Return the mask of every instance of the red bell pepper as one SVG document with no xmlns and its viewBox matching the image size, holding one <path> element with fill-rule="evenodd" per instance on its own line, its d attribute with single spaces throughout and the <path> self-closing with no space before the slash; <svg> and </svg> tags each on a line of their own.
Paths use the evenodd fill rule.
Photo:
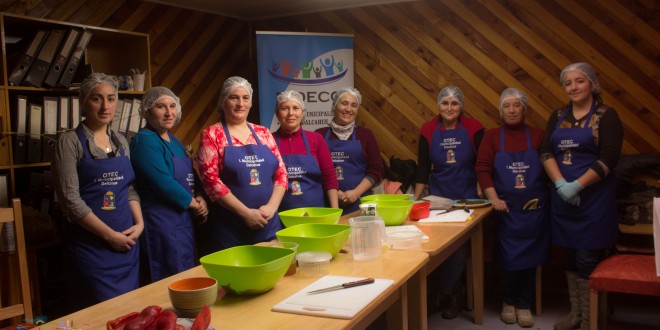
<svg viewBox="0 0 660 330">
<path fill-rule="evenodd" d="M 190 329 L 191 330 L 206 330 L 210 324 L 211 319 L 210 310 L 208 306 L 204 306 L 198 314 L 195 319 Z"/>
<path fill-rule="evenodd" d="M 128 322 L 129 322 L 134 318 L 138 316 L 140 314 L 137 312 L 132 312 L 130 313 L 115 319 L 107 322 L 107 330 L 123 330 Z"/>
<path fill-rule="evenodd" d="M 125 330 L 143 330 L 147 328 L 155 319 L 158 314 L 162 311 L 162 307 L 153 305 L 155 306 L 149 306 L 143 309 L 138 316 L 134 318 L 126 324 Z"/>
</svg>

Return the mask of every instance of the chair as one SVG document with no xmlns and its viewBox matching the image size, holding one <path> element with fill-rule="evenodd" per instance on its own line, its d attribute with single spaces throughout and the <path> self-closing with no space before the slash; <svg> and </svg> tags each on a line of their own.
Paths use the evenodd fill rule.
<svg viewBox="0 0 660 330">
<path fill-rule="evenodd" d="M 636 247 L 629 244 L 617 244 L 617 249 L 620 253 L 602 261 L 591 274 L 590 279 L 590 330 L 598 329 L 598 323 L 600 319 L 600 329 L 607 329 L 607 292 L 613 292 L 643 295 L 660 296 L 660 277 L 657 277 L 654 250 L 646 246 Z M 619 225 L 622 234 L 641 236 L 648 235 L 653 236 L 653 225 L 639 224 L 634 226 Z"/>
<path fill-rule="evenodd" d="M 16 304 L 9 306 L 0 308 L 0 321 L 16 317 L 23 316 L 27 320 L 33 320 L 32 303 L 30 289 L 25 240 L 22 213 L 21 204 L 20 199 L 12 199 L 12 208 L 0 208 L 0 224 L 7 222 L 14 222 L 15 226 L 16 245 L 16 249 L 18 257 L 18 269 L 20 276 L 22 304 Z"/>
</svg>

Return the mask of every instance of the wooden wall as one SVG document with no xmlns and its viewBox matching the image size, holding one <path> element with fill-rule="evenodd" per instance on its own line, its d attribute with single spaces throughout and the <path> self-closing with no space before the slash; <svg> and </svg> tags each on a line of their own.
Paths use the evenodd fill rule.
<svg viewBox="0 0 660 330">
<path fill-rule="evenodd" d="M 219 86 L 228 75 L 243 75 L 255 83 L 254 31 L 261 30 L 351 33 L 355 35 L 355 84 L 364 96 L 358 120 L 375 132 L 385 158 L 393 156 L 416 159 L 419 126 L 438 112 L 435 102 L 439 90 L 445 85 L 454 84 L 462 88 L 466 97 L 465 112 L 490 128 L 500 125 L 497 110 L 499 93 L 508 86 L 520 87 L 528 93 L 530 106 L 527 123 L 543 128 L 551 110 L 568 102 L 558 81 L 559 72 L 569 63 L 581 61 L 591 62 L 598 72 L 605 101 L 615 107 L 625 126 L 624 153 L 651 152 L 660 153 L 660 2 L 651 0 L 430 0 L 294 16 L 284 18 L 249 22 L 134 0 L 114 1 L 92 0 L 0 1 L 0 10 L 20 14 L 106 27 L 150 33 L 153 84 L 169 86 L 183 99 L 185 119 L 176 131 L 178 137 L 197 148 L 198 131 L 219 119 L 214 111 Z M 258 118 L 253 107 L 252 120 Z"/>
</svg>

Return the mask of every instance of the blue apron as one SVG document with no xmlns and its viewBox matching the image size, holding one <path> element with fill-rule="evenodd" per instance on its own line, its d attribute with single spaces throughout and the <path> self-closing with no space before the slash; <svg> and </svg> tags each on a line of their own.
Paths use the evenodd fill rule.
<svg viewBox="0 0 660 330">
<path fill-rule="evenodd" d="M 367 168 L 365 160 L 363 156 L 361 143 L 356 138 L 356 132 L 357 128 L 354 128 L 351 139 L 347 140 L 342 140 L 338 139 L 330 140 L 331 128 L 326 132 L 325 139 L 331 152 L 331 155 L 335 168 L 340 191 L 344 191 L 351 190 L 358 186 L 365 177 Z M 349 206 L 344 207 L 343 214 L 351 213 L 358 210 L 361 201 L 358 197 L 355 202 Z M 371 190 L 369 190 L 361 196 L 371 195 Z"/>
<path fill-rule="evenodd" d="M 476 173 L 474 167 L 476 159 L 476 154 L 475 149 L 472 145 L 467 129 L 463 128 L 459 119 L 456 129 L 441 131 L 442 122 L 440 118 L 436 131 L 433 133 L 430 148 L 430 159 L 433 165 L 433 170 L 429 180 L 430 182 L 429 186 L 430 194 L 451 199 L 466 199 L 478 197 L 476 189 L 477 182 Z"/>
<path fill-rule="evenodd" d="M 553 188 L 552 193 L 552 232 L 553 242 L 561 246 L 574 249 L 600 249 L 614 245 L 618 237 L 618 214 L 615 201 L 615 180 L 614 175 L 608 175 L 597 182 L 585 188 L 579 193 L 581 202 L 579 206 L 574 206 L 562 200 Z M 594 139 L 592 130 L 589 126 L 590 120 L 595 110 L 595 102 L 589 112 L 586 119 L 585 127 L 565 128 L 559 128 L 569 110 L 567 109 L 557 123 L 551 137 L 554 155 L 561 173 L 567 182 L 575 181 L 592 166 L 599 158 L 599 151 Z"/>
<path fill-rule="evenodd" d="M 286 210 L 303 207 L 321 207 L 325 206 L 324 199 L 324 191 L 322 185 L 322 174 L 316 158 L 311 153 L 306 136 L 305 131 L 301 130 L 302 138 L 305 146 L 306 154 L 302 155 L 298 154 L 282 155 L 282 158 L 287 168 L 289 187 L 280 205 L 280 210 Z M 274 136 L 279 147 L 280 136 L 279 133 Z"/>
<path fill-rule="evenodd" d="M 193 217 L 190 210 L 182 209 L 157 197 L 156 199 L 143 202 L 142 209 L 145 226 L 144 237 L 152 283 L 164 278 L 191 268 L 195 266 L 195 247 Z M 164 157 L 171 157 L 174 167 L 174 179 L 188 192 L 193 196 L 194 178 L 192 159 L 188 157 L 175 157 L 170 147 L 170 143 L 181 144 L 175 136 L 168 132 L 171 142 L 162 141 L 168 152 Z"/>
<path fill-rule="evenodd" d="M 500 150 L 495 154 L 494 167 L 495 172 L 494 185 L 500 199 L 506 202 L 509 212 L 498 212 L 499 217 L 497 241 L 501 265 L 504 269 L 517 270 L 535 267 L 544 263 L 548 260 L 550 243 L 548 204 L 549 193 L 544 170 L 537 151 L 532 147 L 529 128 L 525 126 L 527 145 L 526 151 L 512 152 L 505 152 L 505 128 L 500 128 Z M 525 205 L 537 198 L 537 205 L 524 209 Z"/>
<path fill-rule="evenodd" d="M 267 146 L 262 144 L 251 126 L 247 124 L 257 143 L 256 145 L 234 146 L 226 123 L 222 123 L 228 144 L 224 149 L 223 169 L 220 178 L 234 196 L 249 208 L 256 209 L 268 203 L 272 195 L 274 187 L 273 177 L 279 165 L 279 161 Z M 271 240 L 275 238 L 275 233 L 282 228 L 278 213 L 260 230 L 253 230 L 246 226 L 242 218 L 216 203 L 211 203 L 208 221 L 200 228 L 203 239 L 203 248 L 205 253 L 210 253 L 238 245 L 248 245 Z"/>
<path fill-rule="evenodd" d="M 113 250 L 106 241 L 76 224 L 68 224 L 66 228 L 66 241 L 71 262 L 68 279 L 75 287 L 69 289 L 73 295 L 72 299 L 81 306 L 87 306 L 107 300 L 138 288 L 139 284 L 139 243 L 126 252 L 118 252 Z M 92 210 L 95 215 L 113 230 L 120 232 L 127 229 L 134 224 L 128 201 L 128 187 L 134 182 L 135 176 L 129 158 L 125 156 L 124 147 L 120 147 L 118 156 L 104 159 L 94 159 L 91 155 L 81 123 L 76 129 L 83 151 L 83 157 L 79 162 L 78 169 L 79 191 L 81 198 Z M 112 132 L 113 140 L 118 141 Z"/>
</svg>

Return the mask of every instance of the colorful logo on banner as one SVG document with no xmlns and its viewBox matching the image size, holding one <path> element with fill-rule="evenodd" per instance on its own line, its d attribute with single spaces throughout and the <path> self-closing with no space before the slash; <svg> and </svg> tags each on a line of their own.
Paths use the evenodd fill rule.
<svg viewBox="0 0 660 330">
<path fill-rule="evenodd" d="M 280 126 L 275 114 L 276 93 L 289 89 L 293 89 L 303 94 L 305 103 L 305 116 L 302 122 L 304 129 L 312 131 L 327 125 L 332 116 L 331 108 L 333 92 L 343 87 L 352 87 L 354 83 L 353 52 L 353 35 L 271 32 L 257 32 L 257 47 L 258 81 L 260 123 L 275 132 Z"/>
</svg>

